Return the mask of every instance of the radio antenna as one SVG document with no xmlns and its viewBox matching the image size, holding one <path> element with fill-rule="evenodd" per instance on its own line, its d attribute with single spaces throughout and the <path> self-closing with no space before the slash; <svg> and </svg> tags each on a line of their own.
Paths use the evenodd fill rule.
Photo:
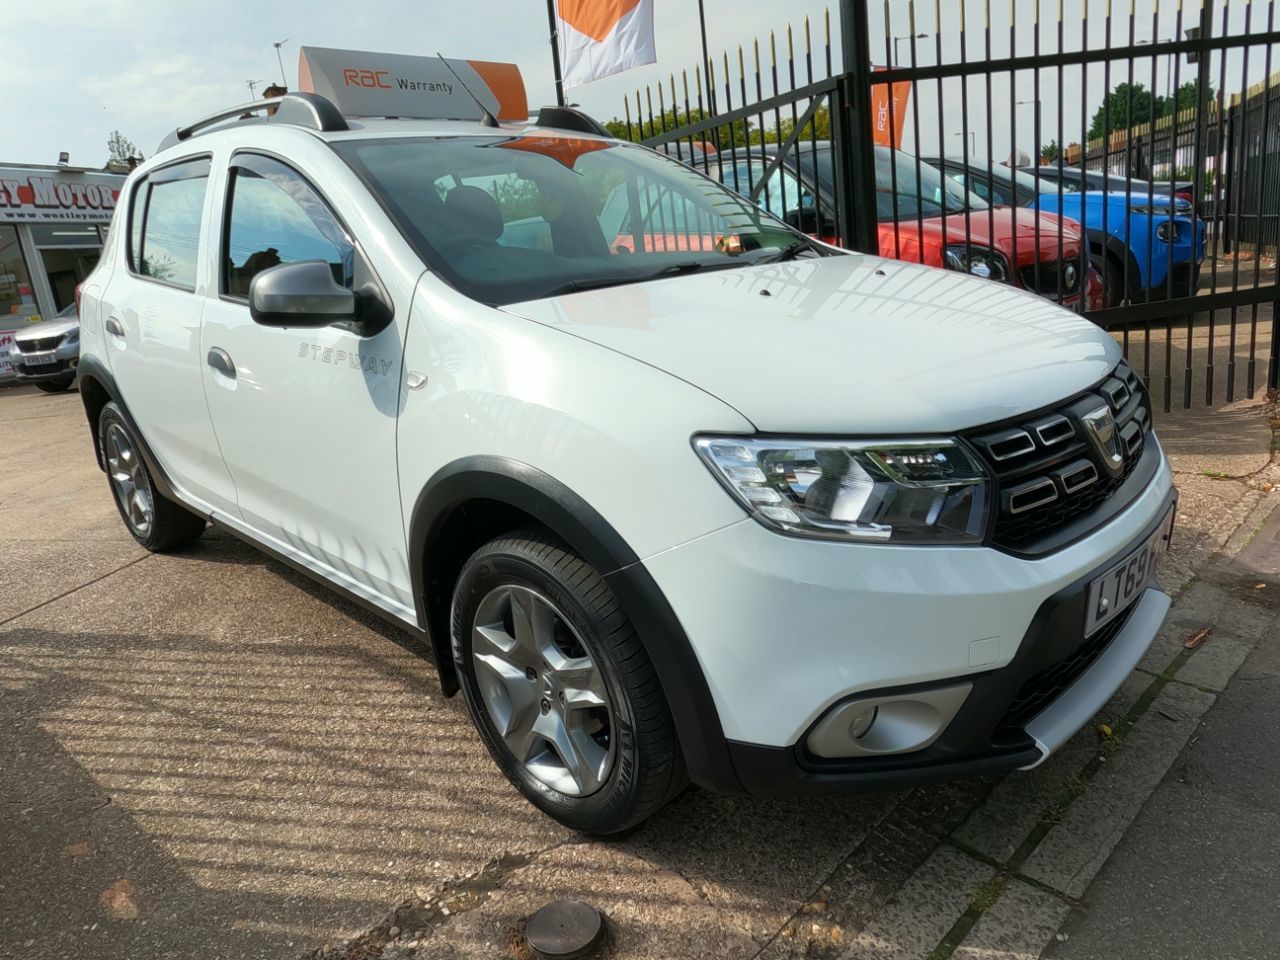
<svg viewBox="0 0 1280 960">
<path fill-rule="evenodd" d="M 481 110 L 483 115 L 482 124 L 488 127 L 498 128 L 500 126 L 498 120 L 482 101 L 466 84 L 440 52 L 436 55 Z"/>
</svg>

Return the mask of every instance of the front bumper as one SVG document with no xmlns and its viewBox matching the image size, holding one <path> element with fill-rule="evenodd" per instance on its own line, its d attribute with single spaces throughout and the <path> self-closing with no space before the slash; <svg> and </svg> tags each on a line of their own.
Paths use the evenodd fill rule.
<svg viewBox="0 0 1280 960">
<path fill-rule="evenodd" d="M 66 377 L 75 375 L 79 356 L 78 344 L 67 347 L 61 346 L 55 351 L 55 363 L 30 365 L 23 362 L 23 353 L 17 350 L 11 350 L 9 358 L 14 376 L 21 382 L 35 382 L 65 379 Z"/>
<path fill-rule="evenodd" d="M 1176 498 L 1168 466 L 1161 452 L 1159 469 L 1146 488 L 1123 512 L 1082 540 L 1035 561 L 984 548 L 916 548 L 824 543 L 781 537 L 748 520 L 645 561 L 689 637 L 715 702 L 738 786 L 750 793 L 830 792 L 915 783 L 1035 765 L 1067 739 L 1112 695 L 1155 636 L 1169 599 L 1151 587 L 1122 616 L 1085 643 L 1082 633 L 1088 582 L 1156 530 Z M 849 699 L 953 686 L 959 681 L 973 684 L 970 694 L 938 738 L 915 752 L 834 760 L 815 756 L 805 747 L 808 734 L 833 706 Z M 1051 682 L 1058 686 L 1047 691 L 1033 688 Z"/>
</svg>

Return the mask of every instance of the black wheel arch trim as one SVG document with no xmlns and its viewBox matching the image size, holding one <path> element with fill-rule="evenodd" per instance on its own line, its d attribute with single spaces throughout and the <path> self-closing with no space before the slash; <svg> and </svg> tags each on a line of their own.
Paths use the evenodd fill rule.
<svg viewBox="0 0 1280 960">
<path fill-rule="evenodd" d="M 1137 257 L 1127 243 L 1111 234 L 1105 234 L 1098 228 L 1087 228 L 1086 232 L 1088 236 L 1091 252 L 1097 252 L 1095 248 L 1101 245 L 1105 253 L 1128 264 L 1129 291 L 1125 291 L 1127 296 L 1133 291 L 1141 288 L 1143 278 Z"/>
<path fill-rule="evenodd" d="M 170 500 L 181 502 L 181 498 L 176 494 L 171 478 L 154 454 L 123 399 L 113 376 L 102 361 L 93 356 L 82 356 L 77 368 L 81 386 L 81 392 L 92 440 L 100 469 L 106 470 L 98 433 L 98 424 L 89 411 L 91 398 L 85 392 L 86 381 L 91 381 L 106 393 L 110 402 L 114 402 L 134 439 L 141 454 L 156 491 Z"/>
<path fill-rule="evenodd" d="M 448 605 L 432 600 L 432 546 L 454 511 L 471 501 L 493 501 L 521 511 L 552 531 L 601 573 L 634 626 L 657 673 L 673 717 L 689 774 L 695 783 L 723 793 L 742 793 L 710 689 L 687 635 L 660 588 L 623 537 L 582 497 L 540 469 L 512 458 L 475 455 L 441 467 L 418 494 L 410 519 L 408 544 L 412 588 L 420 626 L 426 630 L 446 694 L 457 692 L 456 668 L 452 660 Z"/>
</svg>

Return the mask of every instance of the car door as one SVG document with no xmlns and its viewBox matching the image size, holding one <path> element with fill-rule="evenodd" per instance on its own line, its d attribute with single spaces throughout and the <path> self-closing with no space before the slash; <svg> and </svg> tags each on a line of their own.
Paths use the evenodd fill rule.
<svg viewBox="0 0 1280 960">
<path fill-rule="evenodd" d="M 202 332 L 205 385 L 218 443 L 235 482 L 241 514 L 250 533 L 290 559 L 310 567 L 362 597 L 403 616 L 413 617 L 396 467 L 396 427 L 407 306 L 385 326 L 375 332 L 351 321 L 322 327 L 262 326 L 251 319 L 247 298 L 252 278 L 273 266 L 302 261 L 324 261 L 338 284 L 368 293 L 380 285 L 334 208 L 304 176 L 280 159 L 252 153 L 234 155 L 221 185 L 218 296 L 207 303 Z"/>
<path fill-rule="evenodd" d="M 150 172 L 133 187 L 130 197 L 126 270 L 115 270 L 104 294 L 103 325 L 107 358 L 121 397 L 143 436 L 167 474 L 193 505 L 235 514 L 237 510 L 233 483 L 218 451 L 204 393 L 200 332 L 205 288 L 210 281 L 201 241 L 204 221 L 209 217 L 209 157 L 188 158 Z"/>
</svg>

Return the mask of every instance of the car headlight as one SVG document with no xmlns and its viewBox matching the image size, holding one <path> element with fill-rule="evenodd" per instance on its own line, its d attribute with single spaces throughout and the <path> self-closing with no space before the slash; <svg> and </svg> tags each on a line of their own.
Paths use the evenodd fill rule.
<svg viewBox="0 0 1280 960">
<path fill-rule="evenodd" d="M 776 530 L 810 537 L 867 542 L 949 544 L 976 544 L 984 539 L 991 483 L 976 457 L 954 439 L 864 441 L 761 440 L 727 437 L 698 437 L 693 444 L 713 473 L 756 520 Z"/>
<path fill-rule="evenodd" d="M 950 269 L 969 273 L 983 278 L 1007 282 L 1011 279 L 1008 264 L 1003 255 L 989 248 L 963 243 L 946 245 L 944 252 L 944 264 Z"/>
<path fill-rule="evenodd" d="M 80 335 L 80 330 L 77 328 L 68 332 L 65 336 L 63 342 L 65 344 L 74 344 L 78 342 Z"/>
</svg>

